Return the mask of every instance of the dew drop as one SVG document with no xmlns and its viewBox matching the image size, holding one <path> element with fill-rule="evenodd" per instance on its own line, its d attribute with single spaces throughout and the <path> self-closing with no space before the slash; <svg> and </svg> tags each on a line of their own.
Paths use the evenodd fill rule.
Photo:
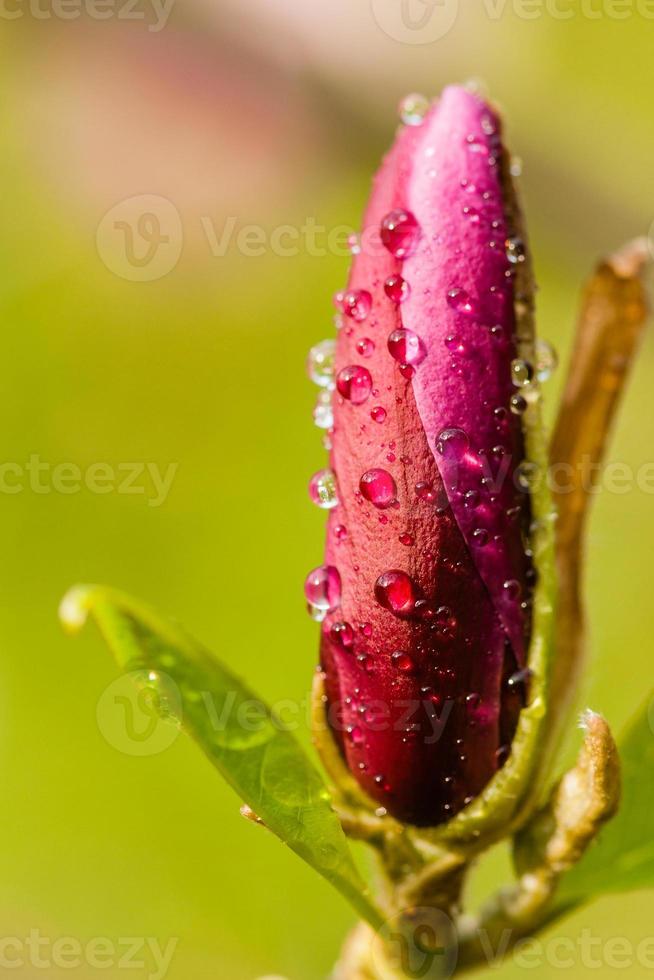
<svg viewBox="0 0 654 980">
<path fill-rule="evenodd" d="M 343 524 L 339 524 L 334 527 L 334 534 L 336 538 L 340 541 L 344 540 L 347 536 L 347 529 Z"/>
<path fill-rule="evenodd" d="M 510 399 L 510 406 L 511 412 L 517 415 L 521 415 L 526 411 L 528 404 L 525 398 L 519 394 L 514 394 Z"/>
<path fill-rule="evenodd" d="M 539 472 L 538 464 L 528 461 L 524 461 L 516 467 L 515 476 L 515 480 L 518 487 L 523 490 L 528 491 L 532 490 L 538 480 Z"/>
<path fill-rule="evenodd" d="M 406 653 L 402 651 L 395 651 L 391 656 L 391 660 L 394 667 L 396 667 L 401 673 L 408 674 L 412 673 L 415 669 L 415 665 L 411 657 Z"/>
<path fill-rule="evenodd" d="M 305 581 L 304 588 L 305 596 L 310 606 L 319 611 L 332 611 L 340 606 L 341 594 L 341 581 L 339 573 L 335 567 L 323 564 L 310 572 Z"/>
<path fill-rule="evenodd" d="M 331 391 L 324 389 L 319 392 L 316 404 L 313 411 L 313 417 L 315 425 L 319 428 L 324 430 L 331 429 L 334 423 Z"/>
<path fill-rule="evenodd" d="M 479 496 L 479 491 L 472 489 L 467 491 L 464 495 L 464 506 L 468 509 L 475 509 L 479 504 L 480 497 Z"/>
<path fill-rule="evenodd" d="M 364 742 L 365 736 L 363 729 L 358 726 L 351 726 L 347 728 L 347 734 L 354 745 L 359 745 Z"/>
<path fill-rule="evenodd" d="M 389 335 L 387 343 L 389 352 L 394 359 L 402 365 L 410 365 L 412 366 L 420 364 L 426 356 L 426 350 L 420 338 L 411 330 L 404 328 L 398 328 Z"/>
<path fill-rule="evenodd" d="M 330 338 L 321 342 L 310 349 L 307 364 L 308 375 L 313 382 L 319 386 L 328 388 L 334 386 L 334 361 L 335 341 Z"/>
<path fill-rule="evenodd" d="M 526 691 L 526 688 L 532 676 L 532 671 L 528 668 L 524 668 L 518 671 L 517 671 L 508 678 L 507 685 L 511 690 L 521 690 Z"/>
<path fill-rule="evenodd" d="M 312 477 L 309 484 L 309 495 L 312 502 L 322 509 L 332 509 L 338 505 L 338 499 L 335 474 L 331 469 L 327 468 L 315 473 Z"/>
<path fill-rule="evenodd" d="M 344 649 L 350 649 L 354 641 L 354 631 L 349 623 L 342 621 L 332 624 L 330 631 L 331 640 Z"/>
<path fill-rule="evenodd" d="M 424 481 L 416 484 L 415 488 L 416 494 L 419 500 L 430 503 L 436 502 L 437 496 L 436 492 L 434 491 L 433 484 Z"/>
<path fill-rule="evenodd" d="M 460 460 L 468 450 L 469 446 L 469 440 L 467 435 L 462 429 L 455 427 L 450 427 L 442 430 L 437 438 L 436 445 L 436 451 L 446 459 L 451 461 Z"/>
<path fill-rule="evenodd" d="M 510 237 L 506 239 L 505 244 L 506 255 L 508 260 L 511 264 L 518 264 L 525 261 L 525 247 L 523 241 L 518 237 Z"/>
<path fill-rule="evenodd" d="M 489 539 L 489 535 L 487 530 L 482 528 L 477 528 L 473 530 L 472 536 L 473 542 L 476 546 L 480 547 L 484 547 L 488 543 Z"/>
<path fill-rule="evenodd" d="M 402 209 L 395 209 L 387 214 L 383 219 L 381 225 L 381 239 L 383 244 L 391 254 L 397 258 L 405 258 L 413 254 L 420 238 L 420 228 L 416 219 L 412 212 Z"/>
<path fill-rule="evenodd" d="M 367 290 L 363 289 L 349 290 L 343 295 L 342 308 L 344 314 L 357 322 L 360 322 L 366 319 L 372 307 L 372 296 Z"/>
<path fill-rule="evenodd" d="M 348 249 L 352 255 L 358 255 L 361 251 L 361 247 L 359 235 L 355 233 L 349 235 L 347 241 Z"/>
<path fill-rule="evenodd" d="M 384 290 L 388 298 L 393 302 L 397 304 L 403 303 L 410 296 L 410 284 L 400 275 L 393 275 L 386 279 L 384 286 Z"/>
<path fill-rule="evenodd" d="M 466 351 L 466 348 L 462 341 L 455 335 L 448 335 L 445 339 L 445 347 L 453 353 L 461 355 L 465 355 Z"/>
<path fill-rule="evenodd" d="M 386 470 L 374 468 L 365 472 L 361 478 L 359 488 L 363 497 L 379 509 L 384 509 L 390 506 L 396 500 L 397 488 L 394 479 Z"/>
<path fill-rule="evenodd" d="M 371 356 L 375 349 L 375 344 L 373 340 L 367 337 L 363 337 L 357 341 L 356 348 L 359 355 L 366 358 Z"/>
<path fill-rule="evenodd" d="M 386 409 L 381 406 L 375 406 L 371 411 L 371 418 L 380 425 L 386 420 L 387 416 Z"/>
<path fill-rule="evenodd" d="M 441 640 L 450 640 L 455 636 L 457 625 L 457 620 L 449 606 L 440 606 L 436 611 L 434 617 L 434 621 L 436 625 L 436 631 Z"/>
<path fill-rule="evenodd" d="M 401 121 L 406 125 L 413 126 L 418 126 L 422 124 L 430 108 L 430 102 L 427 97 L 419 93 L 411 93 L 403 98 L 399 104 L 398 110 Z"/>
<path fill-rule="evenodd" d="M 534 372 L 532 366 L 525 360 L 518 358 L 511 361 L 511 376 L 513 384 L 517 387 L 522 387 L 528 385 L 533 379 Z"/>
<path fill-rule="evenodd" d="M 342 369 L 339 373 L 337 379 L 337 388 L 340 395 L 354 404 L 359 405 L 366 401 L 370 394 L 372 389 L 372 378 L 369 371 L 363 367 L 355 365 L 351 365 Z"/>
<path fill-rule="evenodd" d="M 471 316 L 475 316 L 478 312 L 478 308 L 476 303 L 464 289 L 456 287 L 448 291 L 447 298 L 449 305 L 457 312 Z"/>
<path fill-rule="evenodd" d="M 539 381 L 547 381 L 555 371 L 558 364 L 558 357 L 556 352 L 552 345 L 548 342 L 539 338 L 536 341 L 535 350 L 536 374 Z"/>
<path fill-rule="evenodd" d="M 514 600 L 520 597 L 521 593 L 521 587 L 519 582 L 515 579 L 512 579 L 504 581 L 503 586 L 504 593 L 508 596 L 509 599 Z"/>
<path fill-rule="evenodd" d="M 409 575 L 402 571 L 396 570 L 390 570 L 380 575 L 375 583 L 374 592 L 377 602 L 384 608 L 398 616 L 410 616 L 414 611 L 416 601 L 420 596 L 418 588 Z"/>
<path fill-rule="evenodd" d="M 399 540 L 401 544 L 408 547 L 413 546 L 414 542 L 414 538 L 409 532 L 404 532 L 399 535 Z"/>
</svg>

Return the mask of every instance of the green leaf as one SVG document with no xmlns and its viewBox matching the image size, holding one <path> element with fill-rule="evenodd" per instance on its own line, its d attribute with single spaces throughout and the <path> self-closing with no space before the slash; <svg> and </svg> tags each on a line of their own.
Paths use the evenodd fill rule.
<svg viewBox="0 0 654 980">
<path fill-rule="evenodd" d="M 171 698 L 166 695 L 166 685 L 174 687 L 181 725 L 197 742 L 205 754 L 262 822 L 295 852 L 336 887 L 375 929 L 384 922 L 357 870 L 339 820 L 330 805 L 330 795 L 320 775 L 293 736 L 271 710 L 213 656 L 177 626 L 159 619 L 155 612 L 128 596 L 101 586 L 77 586 L 66 595 L 59 610 L 62 622 L 71 633 L 79 632 L 91 612 L 120 667 L 127 672 L 139 672 L 150 688 L 160 685 L 160 697 L 154 701 L 163 716 Z"/>
<path fill-rule="evenodd" d="M 566 874 L 561 882 L 557 896 L 560 905 L 570 907 L 581 903 L 603 893 L 654 887 L 654 844 L 652 815 L 654 808 L 654 737 L 652 704 L 651 698 L 643 707 L 619 744 L 622 773 L 622 800 L 617 814 L 605 827 L 596 843 L 591 846 L 579 863 Z"/>
</svg>

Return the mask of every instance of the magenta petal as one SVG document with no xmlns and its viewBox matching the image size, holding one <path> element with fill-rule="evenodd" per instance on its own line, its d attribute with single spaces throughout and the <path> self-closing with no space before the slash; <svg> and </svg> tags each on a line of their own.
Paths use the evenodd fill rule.
<svg viewBox="0 0 654 980">
<path fill-rule="evenodd" d="M 422 230 L 421 247 L 403 263 L 402 274 L 413 290 L 401 312 L 403 326 L 420 336 L 429 354 L 412 381 L 417 408 L 459 526 L 521 664 L 525 656 L 525 615 L 520 603 L 527 593 L 525 576 L 528 570 L 516 508 L 524 508 L 525 496 L 516 485 L 515 471 L 523 456 L 520 422 L 508 409 L 512 393 L 511 362 L 514 355 L 513 283 L 505 248 L 507 235 L 499 168 L 499 121 L 480 99 L 462 88 L 447 88 L 419 131 L 421 138 L 413 153 L 414 165 L 405 185 L 406 207 L 414 213 Z M 469 450 L 461 456 L 439 453 L 436 448 L 443 429 L 461 428 L 469 439 Z M 447 338 L 456 337 L 462 353 L 447 354 Z"/>
</svg>

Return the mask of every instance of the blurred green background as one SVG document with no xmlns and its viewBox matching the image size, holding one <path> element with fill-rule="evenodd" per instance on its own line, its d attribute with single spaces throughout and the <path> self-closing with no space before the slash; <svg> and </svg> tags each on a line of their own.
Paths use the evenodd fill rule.
<svg viewBox="0 0 654 980">
<path fill-rule="evenodd" d="M 1 491 L 0 752 L 4 800 L 0 812 L 0 937 L 97 937 L 179 937 L 169 980 L 326 978 L 352 917 L 342 899 L 265 832 L 240 818 L 239 802 L 185 737 L 146 759 L 132 756 L 102 737 L 95 708 L 117 671 L 95 630 L 72 642 L 59 629 L 56 604 L 72 582 L 99 580 L 135 593 L 180 620 L 270 699 L 306 697 L 316 659 L 317 630 L 304 611 L 301 586 L 306 570 L 320 561 L 324 520 L 308 501 L 305 483 L 326 457 L 310 415 L 315 395 L 303 369 L 308 346 L 333 333 L 331 295 L 344 281 L 348 262 L 341 249 L 315 256 L 302 241 L 293 256 L 265 244 L 260 255 L 244 254 L 233 239 L 220 256 L 210 242 L 226 228 L 300 226 L 309 218 L 327 228 L 358 224 L 373 168 L 395 133 L 397 99 L 412 90 L 434 94 L 449 81 L 480 77 L 506 112 L 510 147 L 524 159 L 523 187 L 540 284 L 540 330 L 567 358 L 580 284 L 597 258 L 632 236 L 647 234 L 654 215 L 651 96 L 653 23 L 633 6 L 588 5 L 565 21 L 544 10 L 530 20 L 516 5 L 462 4 L 451 30 L 429 43 L 414 44 L 388 30 L 389 4 L 361 2 L 178 0 L 164 26 L 149 6 L 67 19 L 44 1 L 7 4 L 0 15 L 1 148 L 0 277 L 3 418 L 0 460 L 24 467 L 34 454 L 49 465 L 178 464 L 171 491 L 160 507 L 146 493 Z M 585 701 L 620 727 L 651 684 L 651 554 L 654 543 L 653 498 L 637 491 L 598 497 L 592 520 L 588 568 L 592 639 Z M 155 194 L 171 202 L 184 230 L 180 255 L 166 275 L 145 282 L 125 258 L 125 236 L 108 240 L 104 216 L 126 198 Z M 654 437 L 654 341 L 647 337 L 612 443 L 612 457 L 637 467 L 651 460 Z M 652 898 L 647 893 L 599 901 L 555 928 L 548 936 L 624 937 L 635 946 L 653 933 Z M 531 975 L 612 975 L 617 967 L 600 959 L 600 966 L 541 964 Z M 119 978 L 126 970 L 115 962 L 107 967 L 50 968 L 47 975 Z M 505 862 L 500 854 L 479 875 L 479 895 L 498 884 Z M 546 390 L 550 417 L 562 379 L 562 368 Z M 495 972 L 510 980 L 526 970 L 509 962 Z M 635 979 L 651 972 L 636 963 L 620 972 Z M 41 976 L 30 964 L 11 971 L 16 976 Z"/>
</svg>

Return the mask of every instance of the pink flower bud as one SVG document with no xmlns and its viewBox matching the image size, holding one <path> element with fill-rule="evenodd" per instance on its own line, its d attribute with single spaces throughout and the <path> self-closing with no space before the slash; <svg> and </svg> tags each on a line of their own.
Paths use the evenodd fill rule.
<svg viewBox="0 0 654 980">
<path fill-rule="evenodd" d="M 500 124 L 492 109 L 469 90 L 448 87 L 420 126 L 404 126 L 375 180 L 364 223 L 363 247 L 355 257 L 345 295 L 351 297 L 335 353 L 334 429 L 330 464 L 338 485 L 338 504 L 330 511 L 325 564 L 341 576 L 338 606 L 330 606 L 322 623 L 321 656 L 334 733 L 349 767 L 367 793 L 399 819 L 419 825 L 434 825 L 448 819 L 481 791 L 508 756 L 526 689 L 525 654 L 530 631 L 530 586 L 533 574 L 526 546 L 530 501 L 515 472 L 523 457 L 523 440 L 512 374 L 514 358 L 514 269 L 525 253 L 507 219 L 502 185 Z"/>
</svg>

